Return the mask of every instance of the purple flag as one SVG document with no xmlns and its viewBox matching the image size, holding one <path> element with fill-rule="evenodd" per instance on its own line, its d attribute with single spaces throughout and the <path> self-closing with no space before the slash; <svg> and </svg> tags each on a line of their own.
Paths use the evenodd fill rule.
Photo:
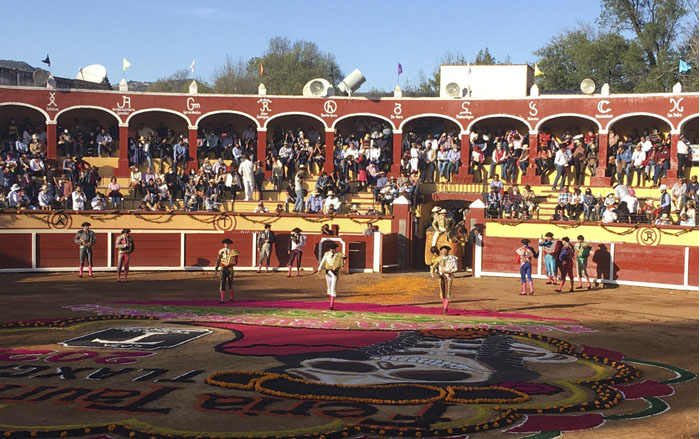
<svg viewBox="0 0 700 439">
<path fill-rule="evenodd" d="M 401 63 L 398 63 L 398 73 L 399 75 L 403 73 L 403 71 Z"/>
</svg>

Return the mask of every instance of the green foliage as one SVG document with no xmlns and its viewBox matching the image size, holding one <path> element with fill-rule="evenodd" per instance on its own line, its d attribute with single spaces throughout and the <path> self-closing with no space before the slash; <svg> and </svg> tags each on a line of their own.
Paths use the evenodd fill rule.
<svg viewBox="0 0 700 439">
<path fill-rule="evenodd" d="M 187 69 L 183 69 L 175 72 L 169 76 L 157 79 L 156 81 L 148 85 L 146 89 L 147 92 L 174 93 L 189 93 L 189 86 L 193 78 L 190 77 L 190 71 Z M 212 88 L 207 83 L 200 78 L 194 78 L 197 82 L 199 93 L 212 93 Z"/>
<path fill-rule="evenodd" d="M 492 65 L 496 64 L 496 60 L 490 53 L 488 47 L 479 51 L 474 59 L 473 64 L 480 65 Z"/>
<path fill-rule="evenodd" d="M 264 83 L 268 93 L 276 95 L 301 95 L 303 87 L 308 81 L 314 78 L 325 78 L 333 84 L 337 84 L 343 79 L 343 75 L 333 55 L 321 51 L 315 43 L 304 41 L 291 42 L 288 38 L 275 37 L 270 40 L 267 51 L 261 56 L 251 58 L 247 61 L 240 60 L 234 61 L 229 55 L 223 65 L 217 68 L 213 76 L 214 90 L 218 93 L 235 93 L 246 94 L 257 93 L 259 83 Z M 260 77 L 260 64 L 263 64 L 263 75 Z"/>
<path fill-rule="evenodd" d="M 409 97 L 424 96 L 438 96 L 440 84 L 440 65 L 466 65 L 468 62 L 465 56 L 460 51 L 446 51 L 441 58 L 437 60 L 435 68 L 430 77 L 427 77 L 424 72 L 420 69 L 415 79 L 407 81 L 404 87 L 404 95 Z M 486 53 L 491 56 L 486 48 Z M 478 52 L 483 56 L 482 51 Z"/>
</svg>

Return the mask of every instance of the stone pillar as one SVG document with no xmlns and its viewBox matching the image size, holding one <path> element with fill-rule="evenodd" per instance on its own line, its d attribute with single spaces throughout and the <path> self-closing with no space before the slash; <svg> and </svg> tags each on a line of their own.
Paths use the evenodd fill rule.
<svg viewBox="0 0 700 439">
<path fill-rule="evenodd" d="M 395 176 L 399 175 L 401 169 L 402 143 L 402 130 L 394 130 L 393 133 L 392 155 L 392 159 L 391 174 Z"/>
<path fill-rule="evenodd" d="M 605 175 L 607 166 L 608 146 L 608 130 L 600 130 L 598 136 L 598 165 L 595 176 L 591 176 L 591 186 L 610 186 L 612 177 L 606 177 Z"/>
<path fill-rule="evenodd" d="M 411 259 L 413 236 L 413 227 L 412 215 L 410 209 L 410 202 L 403 197 L 394 201 L 393 206 L 393 218 L 391 224 L 391 233 L 398 233 L 398 262 L 401 270 L 406 270 L 410 268 L 411 264 Z"/>
<path fill-rule="evenodd" d="M 662 178 L 662 182 L 670 187 L 677 179 L 678 162 L 677 155 L 677 146 L 679 139 L 680 135 L 680 131 L 671 130 L 670 134 L 671 138 L 670 147 L 670 167 L 666 175 L 666 178 Z"/>
<path fill-rule="evenodd" d="M 197 148 L 198 134 L 196 126 L 188 126 L 188 150 L 187 173 L 190 169 L 199 170 L 197 152 Z"/>
<path fill-rule="evenodd" d="M 46 157 L 53 162 L 57 162 L 58 157 L 57 154 L 57 121 L 46 121 L 46 133 L 47 137 L 46 150 Z"/>
<path fill-rule="evenodd" d="M 459 179 L 460 183 L 469 183 L 473 182 L 473 176 L 469 174 L 470 165 L 471 159 L 471 151 L 470 136 L 468 131 L 460 131 L 460 167 L 457 176 Z"/>
<path fill-rule="evenodd" d="M 268 130 L 265 128 L 257 128 L 257 144 L 256 153 L 257 159 L 263 162 L 265 178 L 268 179 L 271 175 L 271 170 L 267 170 L 265 165 L 267 138 L 266 134 Z"/>
<path fill-rule="evenodd" d="M 114 175 L 118 177 L 126 177 L 130 176 L 130 170 L 128 156 L 128 124 L 120 123 L 119 126 L 119 153 L 118 166 L 114 171 Z"/>
<path fill-rule="evenodd" d="M 333 173 L 334 167 L 334 162 L 333 158 L 335 145 L 334 146 L 335 136 L 335 129 L 326 129 L 325 134 L 325 159 L 324 166 L 323 170 L 330 175 Z"/>
<path fill-rule="evenodd" d="M 520 181 L 521 185 L 529 184 L 530 185 L 541 185 L 543 177 L 536 175 L 535 157 L 537 157 L 538 149 L 538 131 L 529 131 L 528 141 L 529 153 L 527 175 L 525 176 L 521 176 Z"/>
</svg>

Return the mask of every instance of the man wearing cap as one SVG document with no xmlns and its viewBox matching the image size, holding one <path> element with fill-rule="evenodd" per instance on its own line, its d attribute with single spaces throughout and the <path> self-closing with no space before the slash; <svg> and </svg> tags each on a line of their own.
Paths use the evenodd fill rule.
<svg viewBox="0 0 700 439">
<path fill-rule="evenodd" d="M 319 213 L 323 208 L 324 200 L 321 195 L 321 194 L 317 188 L 310 197 L 308 197 L 305 203 L 307 213 Z"/>
<path fill-rule="evenodd" d="M 436 272 L 440 280 L 440 295 L 443 306 L 443 313 L 446 314 L 450 303 L 452 286 L 454 275 L 458 268 L 458 259 L 455 255 L 450 255 L 451 247 L 447 245 L 443 245 L 440 249 L 440 255 L 432 259 L 433 261 L 430 270 L 431 277 L 435 277 Z M 432 246 L 431 251 L 436 247 Z"/>
<path fill-rule="evenodd" d="M 667 186 L 664 184 L 660 184 L 659 190 L 661 193 L 660 197 L 659 204 L 660 213 L 669 215 L 671 208 L 671 197 L 667 190 Z"/>
<path fill-rule="evenodd" d="M 89 277 L 93 277 L 92 270 L 92 255 L 93 253 L 92 248 L 97 241 L 95 233 L 90 228 L 91 224 L 88 222 L 84 222 L 81 224 L 82 230 L 78 230 L 74 238 L 74 242 L 79 245 L 80 250 L 80 254 L 79 277 L 82 278 L 84 265 L 85 265 L 86 259 L 88 264 Z"/>
<path fill-rule="evenodd" d="M 265 224 L 263 231 L 258 233 L 256 245 L 259 255 L 258 267 L 257 272 L 260 274 L 263 262 L 265 260 L 265 271 L 268 272 L 269 268 L 272 246 L 275 242 L 276 238 L 275 233 L 271 229 L 271 224 Z"/>
<path fill-rule="evenodd" d="M 530 241 L 529 239 L 522 239 L 521 242 L 522 246 L 516 249 L 517 261 L 520 265 L 520 270 L 522 290 L 520 295 L 527 295 L 526 288 L 526 282 L 529 286 L 529 294 L 534 296 L 534 290 L 532 276 L 532 266 L 531 264 L 532 258 L 536 258 L 540 255 L 529 245 Z"/>
<path fill-rule="evenodd" d="M 325 270 L 327 287 L 327 291 L 330 301 L 329 309 L 333 310 L 336 296 L 337 284 L 340 271 L 343 268 L 345 259 L 346 258 L 344 254 L 338 251 L 338 244 L 332 241 L 327 244 L 329 250 L 322 256 L 317 270 L 316 271 L 318 274 L 323 269 Z"/>
<path fill-rule="evenodd" d="M 301 230 L 298 227 L 293 229 L 288 245 L 289 263 L 287 277 L 291 277 L 292 268 L 296 260 L 296 268 L 297 276 L 300 276 L 300 270 L 303 252 L 306 242 L 306 236 L 302 234 Z"/>
<path fill-rule="evenodd" d="M 220 280 L 220 304 L 224 304 L 226 286 L 228 286 L 229 292 L 229 300 L 233 302 L 233 283 L 234 271 L 233 267 L 237 265 L 239 252 L 236 250 L 229 248 L 233 241 L 227 237 L 226 239 L 222 240 L 223 248 L 219 250 L 215 267 L 215 273 L 219 271 L 219 267 L 221 267 Z"/>
<path fill-rule="evenodd" d="M 130 229 L 127 228 L 122 230 L 120 235 L 117 238 L 115 244 L 118 254 L 118 282 L 121 282 L 122 267 L 124 270 L 124 281 L 127 282 L 128 276 L 130 255 L 134 250 L 134 241 L 130 234 Z"/>
</svg>

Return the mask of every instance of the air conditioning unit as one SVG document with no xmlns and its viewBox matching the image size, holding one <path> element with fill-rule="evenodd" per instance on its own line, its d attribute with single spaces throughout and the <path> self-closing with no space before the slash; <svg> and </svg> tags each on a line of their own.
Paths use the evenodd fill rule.
<svg viewBox="0 0 700 439">
<path fill-rule="evenodd" d="M 334 95 L 335 91 L 334 87 L 328 80 L 321 78 L 315 78 L 306 83 L 302 91 L 303 96 L 308 97 L 317 97 L 322 98 Z"/>
<path fill-rule="evenodd" d="M 464 97 L 468 95 L 468 87 L 462 87 L 459 83 L 455 82 L 449 82 L 445 87 L 445 92 L 447 96 L 454 98 L 460 98 Z"/>
</svg>

